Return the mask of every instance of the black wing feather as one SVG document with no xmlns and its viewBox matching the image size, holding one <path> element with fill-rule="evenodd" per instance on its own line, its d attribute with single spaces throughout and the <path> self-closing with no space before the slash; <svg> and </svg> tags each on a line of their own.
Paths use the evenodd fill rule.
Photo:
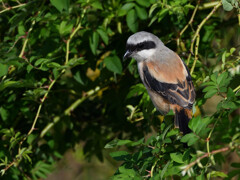
<svg viewBox="0 0 240 180">
<path fill-rule="evenodd" d="M 178 83 L 176 84 L 166 83 L 160 82 L 153 77 L 150 73 L 147 66 L 144 66 L 143 68 L 144 80 L 145 84 L 152 90 L 156 92 L 171 103 L 180 105 L 182 107 L 190 109 L 192 108 L 192 104 L 193 103 L 189 102 L 189 97 L 190 93 L 194 97 L 191 97 L 190 101 L 195 99 L 195 94 L 194 92 L 189 92 L 189 89 L 184 87 L 188 86 L 193 86 L 192 83 L 190 74 L 188 74 L 187 81 L 187 83 L 182 83 L 178 81 Z M 184 88 L 186 89 L 184 90 L 183 90 Z"/>
</svg>

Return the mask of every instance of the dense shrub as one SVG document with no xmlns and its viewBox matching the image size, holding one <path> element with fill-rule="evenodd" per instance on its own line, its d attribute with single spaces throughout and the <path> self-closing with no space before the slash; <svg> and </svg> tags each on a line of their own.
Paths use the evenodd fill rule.
<svg viewBox="0 0 240 180">
<path fill-rule="evenodd" d="M 77 143 L 84 142 L 84 156 L 89 159 L 95 154 L 102 162 L 103 158 L 102 153 L 103 149 L 113 148 L 111 154 L 114 159 L 122 162 L 112 179 L 151 179 L 178 178 L 187 179 L 191 177 L 199 179 L 218 177 L 229 179 L 240 175 L 240 162 L 229 163 L 227 157 L 236 152 L 240 157 L 240 120 L 239 115 L 240 63 L 240 12 L 238 0 L 206 1 L 178 0 L 161 1 L 153 0 L 71 0 L 35 0 L 31 1 L 23 0 L 0 0 L 0 72 L 0 157 L 1 179 L 34 179 L 45 178 L 53 169 L 54 165 L 68 149 L 74 148 Z M 172 112 L 163 118 L 154 108 L 144 87 L 140 81 L 135 61 L 122 62 L 126 40 L 131 34 L 141 30 L 149 31 L 157 35 L 170 48 L 177 52 L 186 63 L 192 75 L 197 95 L 193 110 L 194 116 L 189 125 L 193 132 L 182 137 L 178 129 L 174 129 Z M 207 101 L 220 97 L 216 104 L 205 105 Z M 228 163 L 228 169 L 222 169 L 222 165 Z M 188 144 L 189 148 L 183 148 L 183 142 Z M 208 113 L 212 105 L 214 110 Z M 124 146 L 120 152 L 118 146 Z"/>
</svg>

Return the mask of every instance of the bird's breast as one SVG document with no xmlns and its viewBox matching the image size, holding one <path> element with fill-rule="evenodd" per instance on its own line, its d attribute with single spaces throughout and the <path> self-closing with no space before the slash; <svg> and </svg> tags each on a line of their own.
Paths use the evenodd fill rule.
<svg viewBox="0 0 240 180">
<path fill-rule="evenodd" d="M 168 113 L 170 109 L 170 103 L 166 100 L 159 94 L 152 90 L 146 85 L 144 81 L 143 68 L 143 62 L 139 62 L 138 65 L 138 70 L 142 81 L 144 85 L 147 90 L 150 97 L 153 103 L 157 110 L 161 112 L 163 115 Z"/>
</svg>

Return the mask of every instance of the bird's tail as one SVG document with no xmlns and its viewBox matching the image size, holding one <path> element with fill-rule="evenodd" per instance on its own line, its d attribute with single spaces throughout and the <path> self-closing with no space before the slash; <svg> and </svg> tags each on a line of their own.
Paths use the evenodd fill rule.
<svg viewBox="0 0 240 180">
<path fill-rule="evenodd" d="M 175 126 L 178 127 L 179 127 L 180 131 L 183 132 L 184 135 L 190 133 L 191 131 L 191 130 L 188 126 L 188 124 L 191 118 L 191 113 L 187 112 L 189 111 L 191 111 L 186 109 L 182 109 L 178 111 L 176 109 L 175 114 Z"/>
</svg>

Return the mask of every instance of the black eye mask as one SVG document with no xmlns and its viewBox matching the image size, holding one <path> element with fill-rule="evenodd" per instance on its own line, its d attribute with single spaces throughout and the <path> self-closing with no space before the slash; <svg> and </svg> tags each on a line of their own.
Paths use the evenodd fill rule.
<svg viewBox="0 0 240 180">
<path fill-rule="evenodd" d="M 146 41 L 136 44 L 128 44 L 126 45 L 126 49 L 131 52 L 145 50 L 149 49 L 153 49 L 156 48 L 156 44 L 152 41 Z"/>
</svg>

